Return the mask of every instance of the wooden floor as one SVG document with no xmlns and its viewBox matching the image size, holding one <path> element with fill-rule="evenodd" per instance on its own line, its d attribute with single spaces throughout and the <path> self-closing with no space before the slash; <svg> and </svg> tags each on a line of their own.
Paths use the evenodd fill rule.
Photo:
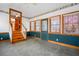
<svg viewBox="0 0 79 59">
<path fill-rule="evenodd" d="M 35 38 L 29 38 L 28 40 L 16 43 L 15 44 L 11 44 L 11 43 L 7 41 L 8 42 L 4 41 L 6 42 L 0 42 L 0 56 L 79 56 L 79 49 L 75 49 L 62 46 L 55 44 L 50 43 L 47 41 L 43 40 L 39 40 Z"/>
</svg>

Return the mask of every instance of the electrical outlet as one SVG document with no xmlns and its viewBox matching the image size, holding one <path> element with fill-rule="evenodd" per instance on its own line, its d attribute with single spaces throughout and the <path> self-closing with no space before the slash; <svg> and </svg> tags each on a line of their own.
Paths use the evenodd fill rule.
<svg viewBox="0 0 79 59">
<path fill-rule="evenodd" d="M 56 41 L 58 42 L 59 40 L 57 37 Z"/>
<path fill-rule="evenodd" d="M 3 40 L 2 36 L 0 39 Z"/>
</svg>

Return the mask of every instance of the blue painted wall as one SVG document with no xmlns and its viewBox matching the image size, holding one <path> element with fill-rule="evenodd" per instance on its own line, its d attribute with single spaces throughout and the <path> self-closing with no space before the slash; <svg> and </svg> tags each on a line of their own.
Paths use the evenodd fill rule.
<svg viewBox="0 0 79 59">
<path fill-rule="evenodd" d="M 34 36 L 40 38 L 40 32 L 27 32 L 27 36 Z"/>
<path fill-rule="evenodd" d="M 29 31 L 28 33 L 27 31 L 27 36 L 31 36 Z"/>
<path fill-rule="evenodd" d="M 41 39 L 44 40 L 48 40 L 48 32 L 45 31 L 46 32 L 42 31 L 44 32 L 41 32 Z"/>
<path fill-rule="evenodd" d="M 72 36 L 66 35 L 54 34 L 50 34 L 48 35 L 49 39 L 50 40 L 57 41 L 56 39 L 58 39 L 58 43 L 59 42 L 66 43 L 64 44 L 69 44 L 77 46 L 79 46 L 79 36 Z"/>
<path fill-rule="evenodd" d="M 45 34 L 47 33 L 43 34 L 42 33 L 43 32 L 29 32 L 30 36 L 34 36 L 37 35 L 35 36 L 45 40 L 50 40 L 57 41 L 56 38 L 57 40 L 58 38 L 58 42 L 62 42 L 63 43 L 72 45 L 79 46 L 79 36 L 71 36 L 67 35 L 55 34 L 47 34 L 49 33 Z M 42 36 L 41 38 L 40 33 Z M 44 35 L 45 35 L 45 36 L 44 37 Z M 47 36 L 46 37 L 46 35 L 47 35 Z"/>
<path fill-rule="evenodd" d="M 36 32 L 35 35 L 36 37 L 40 38 L 40 32 Z"/>
<path fill-rule="evenodd" d="M 0 33 L 0 41 L 2 37 L 3 39 L 4 40 L 9 40 L 10 38 L 9 33 Z"/>
</svg>

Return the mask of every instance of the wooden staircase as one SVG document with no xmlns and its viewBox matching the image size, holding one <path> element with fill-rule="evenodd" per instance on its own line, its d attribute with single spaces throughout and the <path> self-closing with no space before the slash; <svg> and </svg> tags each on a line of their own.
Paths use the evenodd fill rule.
<svg viewBox="0 0 79 59">
<path fill-rule="evenodd" d="M 21 32 L 19 31 L 13 31 L 12 39 L 12 43 L 18 42 L 24 40 L 24 38 Z"/>
</svg>

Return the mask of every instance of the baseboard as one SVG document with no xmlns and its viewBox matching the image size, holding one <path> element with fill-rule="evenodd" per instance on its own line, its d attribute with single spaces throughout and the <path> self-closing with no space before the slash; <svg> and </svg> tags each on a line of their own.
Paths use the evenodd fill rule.
<svg viewBox="0 0 79 59">
<path fill-rule="evenodd" d="M 79 47 L 77 46 L 75 46 L 71 45 L 58 42 L 52 41 L 53 40 L 48 40 L 48 42 L 55 44 L 56 44 L 67 47 L 72 48 L 79 49 Z"/>
<path fill-rule="evenodd" d="M 10 40 L 0 40 L 0 42 L 10 42 Z"/>
<path fill-rule="evenodd" d="M 6 34 L 10 32 L 8 32 L 0 32 L 0 34 Z"/>
</svg>

